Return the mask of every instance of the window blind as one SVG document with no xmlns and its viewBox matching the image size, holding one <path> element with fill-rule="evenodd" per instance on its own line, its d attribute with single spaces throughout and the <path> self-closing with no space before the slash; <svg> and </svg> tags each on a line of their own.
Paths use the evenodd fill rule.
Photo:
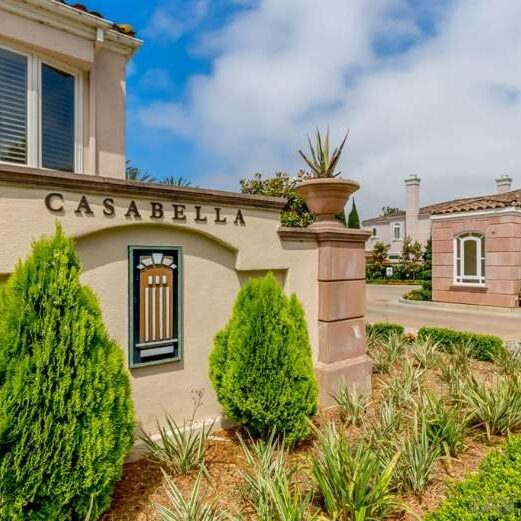
<svg viewBox="0 0 521 521">
<path fill-rule="evenodd" d="M 27 164 L 27 84 L 28 80 L 27 75 L 28 68 L 26 56 L 11 52 L 0 48 L 0 161 L 23 164 Z"/>
<path fill-rule="evenodd" d="M 41 114 L 42 144 L 42 167 L 51 169 L 74 172 L 75 123 L 74 109 L 75 103 L 75 80 L 74 76 L 54 68 L 46 64 L 42 64 L 42 110 Z"/>
</svg>

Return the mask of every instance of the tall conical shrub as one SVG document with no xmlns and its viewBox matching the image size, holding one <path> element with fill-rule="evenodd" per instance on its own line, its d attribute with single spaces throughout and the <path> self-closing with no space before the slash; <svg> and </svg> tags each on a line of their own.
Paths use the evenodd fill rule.
<svg viewBox="0 0 521 521">
<path fill-rule="evenodd" d="M 352 208 L 349 214 L 348 221 L 348 228 L 359 229 L 360 229 L 360 221 L 355 201 L 353 198 Z"/>
<path fill-rule="evenodd" d="M 216 337 L 213 351 L 210 358 L 210 377 L 219 400 L 227 416 L 247 428 L 255 436 L 265 436 L 275 430 L 291 444 L 306 437 L 310 429 L 308 418 L 315 414 L 317 405 L 317 385 L 312 364 L 311 351 L 304 311 L 296 296 L 286 297 L 274 276 L 270 273 L 265 278 L 249 280 L 239 292 L 230 322 Z"/>
<path fill-rule="evenodd" d="M 0 520 L 49 521 L 84 520 L 91 506 L 90 520 L 96 520 L 109 505 L 114 483 L 120 477 L 125 456 L 132 445 L 134 420 L 129 381 L 121 350 L 107 335 L 96 298 L 79 280 L 80 264 L 72 243 L 58 227 L 54 237 L 41 239 L 33 244 L 32 253 L 26 261 L 19 263 L 4 289 L 0 312 Z"/>
</svg>

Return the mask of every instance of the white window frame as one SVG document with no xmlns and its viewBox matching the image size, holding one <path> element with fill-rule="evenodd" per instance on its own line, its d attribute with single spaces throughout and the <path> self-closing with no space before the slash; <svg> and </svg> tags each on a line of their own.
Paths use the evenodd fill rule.
<svg viewBox="0 0 521 521">
<path fill-rule="evenodd" d="M 481 247 L 485 240 L 484 234 L 477 232 L 463 232 L 454 237 L 453 248 L 453 267 L 454 273 L 453 280 L 455 285 L 474 286 L 485 286 L 485 274 L 482 267 L 486 262 L 485 250 Z M 476 275 L 467 275 L 463 272 L 465 264 L 465 243 L 471 241 L 476 243 Z M 458 271 L 458 260 L 459 262 L 459 274 Z"/>
<path fill-rule="evenodd" d="M 42 131 L 41 124 L 42 120 L 41 83 L 42 64 L 45 64 L 71 75 L 75 78 L 74 101 L 74 122 L 74 173 L 83 173 L 83 86 L 84 78 L 82 72 L 65 64 L 37 53 L 31 52 L 22 48 L 9 46 L 0 42 L 0 48 L 27 57 L 27 136 L 27 161 L 26 166 L 48 170 L 42 166 Z M 0 164 L 13 165 L 20 165 L 22 164 L 4 161 L 0 161 Z"/>
<path fill-rule="evenodd" d="M 401 223 L 393 223 L 392 226 L 392 240 L 395 241 L 401 241 L 402 239 L 402 227 Z M 396 237 L 396 230 L 398 230 L 398 237 Z"/>
</svg>

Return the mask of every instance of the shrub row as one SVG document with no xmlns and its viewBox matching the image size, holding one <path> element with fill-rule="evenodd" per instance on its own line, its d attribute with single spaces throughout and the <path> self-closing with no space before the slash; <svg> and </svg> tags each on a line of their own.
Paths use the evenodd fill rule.
<svg viewBox="0 0 521 521">
<path fill-rule="evenodd" d="M 368 334 L 371 334 L 383 337 L 387 337 L 394 333 L 400 335 L 404 335 L 404 327 L 399 324 L 387 322 L 377 322 L 372 324 L 367 324 L 366 328 Z"/>
<path fill-rule="evenodd" d="M 472 357 L 484 361 L 491 361 L 503 348 L 503 341 L 500 337 L 489 335 L 455 330 L 447 328 L 429 327 L 422 327 L 418 332 L 418 339 L 429 337 L 439 343 L 441 349 L 447 352 L 452 352 L 454 346 L 460 344 L 468 342 L 473 345 Z"/>
<path fill-rule="evenodd" d="M 471 474 L 460 483 L 451 485 L 447 500 L 434 512 L 426 516 L 425 521 L 495 521 L 499 520 L 508 521 L 519 520 L 521 516 L 521 436 L 511 436 L 503 449 L 494 451 L 488 455 L 477 472 Z"/>
</svg>

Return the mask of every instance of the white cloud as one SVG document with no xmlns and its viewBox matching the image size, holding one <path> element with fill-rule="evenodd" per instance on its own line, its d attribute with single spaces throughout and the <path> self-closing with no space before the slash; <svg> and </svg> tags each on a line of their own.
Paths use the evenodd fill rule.
<svg viewBox="0 0 521 521">
<path fill-rule="evenodd" d="M 143 32 L 146 38 L 166 38 L 170 40 L 176 40 L 188 31 L 195 28 L 204 18 L 208 12 L 209 0 L 166 0 L 160 7 L 156 8 Z"/>
<path fill-rule="evenodd" d="M 208 35 L 202 46 L 214 53 L 211 75 L 194 77 L 190 83 L 185 104 L 160 103 L 141 108 L 143 123 L 193 137 L 206 153 L 220 163 L 219 172 L 227 171 L 227 182 L 219 175 L 219 185 L 236 188 L 238 178 L 259 170 L 269 173 L 280 168 L 295 172 L 301 166 L 295 151 L 305 145 L 306 133 L 329 123 L 337 140 L 349 127 L 350 135 L 343 163 L 343 175 L 361 181 L 362 190 L 356 199 L 364 217 L 385 205 L 403 205 L 403 178 L 414 172 L 422 177 L 424 203 L 493 191 L 493 177 L 509 172 L 521 187 L 521 68 L 518 61 L 521 54 L 521 3 L 517 0 L 456 0 L 452 4 L 428 2 L 439 23 L 432 37 L 426 38 L 416 12 L 406 0 L 329 0 L 326 5 L 315 0 L 263 0 L 253 9 L 240 13 L 217 34 Z M 385 56 L 374 51 L 375 40 L 387 46 L 412 39 L 417 42 L 410 50 Z M 210 175 L 205 184 L 216 185 Z"/>
</svg>

